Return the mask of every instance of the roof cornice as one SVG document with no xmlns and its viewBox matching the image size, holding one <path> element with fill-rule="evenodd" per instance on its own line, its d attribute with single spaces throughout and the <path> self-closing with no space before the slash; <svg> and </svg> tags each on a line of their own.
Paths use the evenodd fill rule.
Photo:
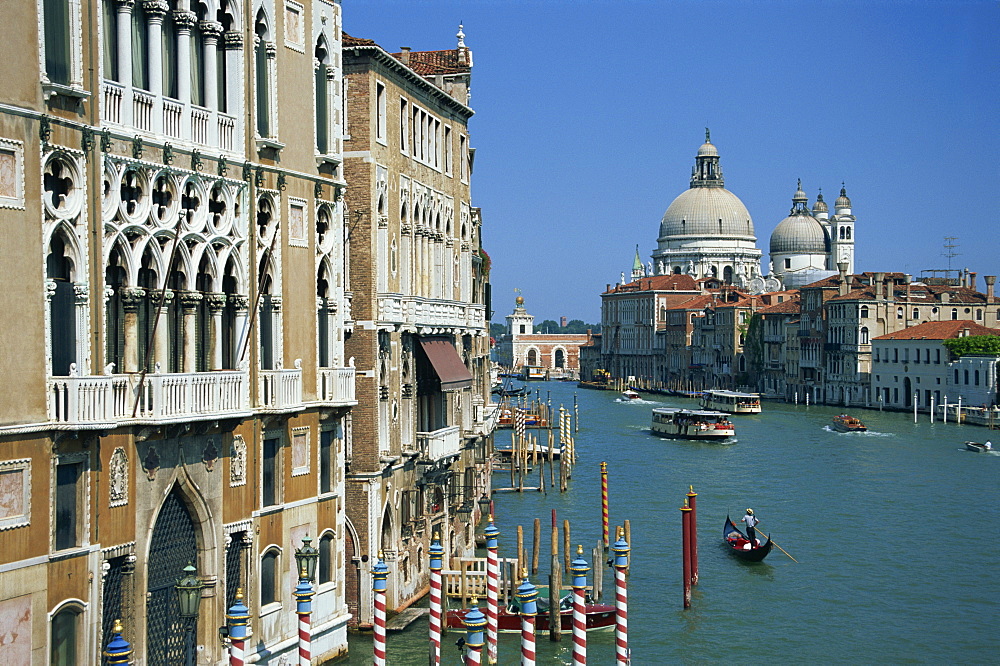
<svg viewBox="0 0 1000 666">
<path fill-rule="evenodd" d="M 416 84 L 467 119 L 476 113 L 471 108 L 459 102 L 453 97 L 430 82 L 379 46 L 375 45 L 356 45 L 358 46 L 342 47 L 343 57 L 347 57 L 350 52 L 357 57 L 367 56 L 380 63 L 399 74 L 412 83 Z"/>
</svg>

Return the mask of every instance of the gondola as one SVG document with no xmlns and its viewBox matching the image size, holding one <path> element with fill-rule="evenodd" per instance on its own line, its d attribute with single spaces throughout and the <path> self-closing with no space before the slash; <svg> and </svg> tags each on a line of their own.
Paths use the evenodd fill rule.
<svg viewBox="0 0 1000 666">
<path fill-rule="evenodd" d="M 527 386 L 523 386 L 514 388 L 507 388 L 500 386 L 492 388 L 491 394 L 503 397 L 515 397 L 529 394 L 531 389 Z"/>
<path fill-rule="evenodd" d="M 724 539 L 729 549 L 736 557 L 745 561 L 756 562 L 762 561 L 769 553 L 772 548 L 772 542 L 769 536 L 762 545 L 755 548 L 746 548 L 749 543 L 747 536 L 734 525 L 727 514 L 724 530 Z"/>
</svg>

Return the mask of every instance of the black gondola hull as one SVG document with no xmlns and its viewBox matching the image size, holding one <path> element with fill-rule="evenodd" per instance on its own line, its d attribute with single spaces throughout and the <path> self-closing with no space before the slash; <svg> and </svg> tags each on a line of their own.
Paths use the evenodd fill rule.
<svg viewBox="0 0 1000 666">
<path fill-rule="evenodd" d="M 742 560 L 750 562 L 758 562 L 763 560 L 770 552 L 772 548 L 772 542 L 770 538 L 760 546 L 754 548 L 746 549 L 743 547 L 748 541 L 746 535 L 735 526 L 728 515 L 727 516 L 723 535 L 727 548 L 731 551 L 733 555 Z"/>
</svg>

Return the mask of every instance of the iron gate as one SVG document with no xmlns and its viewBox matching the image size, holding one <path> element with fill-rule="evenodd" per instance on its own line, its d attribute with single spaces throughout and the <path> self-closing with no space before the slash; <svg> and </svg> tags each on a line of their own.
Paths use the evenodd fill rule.
<svg viewBox="0 0 1000 666">
<path fill-rule="evenodd" d="M 240 531 L 230 534 L 231 539 L 226 551 L 226 611 L 235 603 L 237 589 L 243 588 L 244 603 L 248 603 L 248 596 L 243 581 L 243 571 L 244 567 L 243 556 L 246 531 Z"/>
<path fill-rule="evenodd" d="M 102 635 L 101 652 L 108 645 L 114 635 L 113 629 L 116 621 L 120 619 L 124 622 L 126 618 L 123 612 L 123 586 L 127 561 L 126 555 L 107 560 L 109 568 L 103 580 L 102 619 Z M 106 656 L 103 663 L 107 663 Z"/>
<path fill-rule="evenodd" d="M 146 604 L 147 622 L 147 665 L 152 666 L 195 666 L 196 619 L 187 619 L 180 617 L 177 597 L 174 585 L 183 575 L 183 568 L 190 563 L 196 563 L 197 547 L 194 522 L 175 487 L 167 496 L 154 526 L 148 563 L 148 591 Z"/>
</svg>

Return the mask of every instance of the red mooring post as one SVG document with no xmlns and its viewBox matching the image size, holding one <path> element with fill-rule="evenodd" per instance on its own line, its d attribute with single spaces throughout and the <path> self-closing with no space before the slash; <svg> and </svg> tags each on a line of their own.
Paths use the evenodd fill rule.
<svg viewBox="0 0 1000 666">
<path fill-rule="evenodd" d="M 607 463 L 602 461 L 600 467 L 602 502 L 602 532 L 604 549 L 608 551 L 609 545 L 609 513 Z"/>
<path fill-rule="evenodd" d="M 687 497 L 683 506 L 681 507 L 682 517 L 682 549 L 683 571 L 682 575 L 683 581 L 683 608 L 688 609 L 691 604 L 691 573 L 690 542 L 690 516 L 691 510 L 687 503 Z"/>
<path fill-rule="evenodd" d="M 699 576 L 698 567 L 697 528 L 697 519 L 696 500 L 697 494 L 693 490 L 693 486 L 689 485 L 688 504 L 691 510 L 690 525 L 691 579 L 692 585 L 697 585 Z"/>
</svg>

